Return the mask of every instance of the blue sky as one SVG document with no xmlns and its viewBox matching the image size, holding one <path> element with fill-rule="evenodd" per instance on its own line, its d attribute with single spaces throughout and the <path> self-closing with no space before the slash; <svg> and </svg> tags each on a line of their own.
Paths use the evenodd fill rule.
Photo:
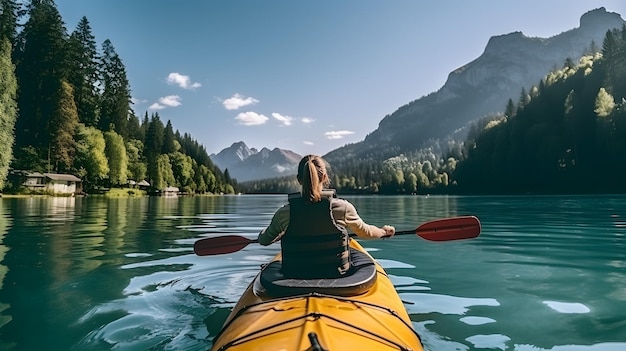
<svg viewBox="0 0 626 351">
<path fill-rule="evenodd" d="M 103 40 L 110 39 L 125 65 L 135 103 L 133 107 L 138 116 L 158 111 L 164 123 L 168 120 L 182 133 L 188 133 L 206 147 L 208 153 L 216 153 L 238 141 L 243 141 L 250 147 L 284 148 L 302 154 L 314 153 L 322 155 L 345 144 L 357 142 L 376 129 L 380 120 L 401 106 L 441 88 L 450 72 L 470 62 L 481 55 L 490 37 L 520 31 L 531 37 L 549 37 L 579 26 L 580 15 L 599 6 L 626 17 L 626 2 L 622 0 L 536 0 L 514 1 L 492 0 L 394 0 L 295 1 L 291 0 L 166 1 L 160 0 L 56 0 L 57 6 L 70 34 L 82 16 L 87 16 L 100 49 Z"/>
</svg>

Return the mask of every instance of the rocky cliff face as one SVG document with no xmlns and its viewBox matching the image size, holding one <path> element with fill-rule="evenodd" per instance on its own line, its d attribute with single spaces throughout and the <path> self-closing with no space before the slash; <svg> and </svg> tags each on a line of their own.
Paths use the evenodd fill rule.
<svg viewBox="0 0 626 351">
<path fill-rule="evenodd" d="M 251 149 L 243 142 L 238 142 L 216 154 L 211 154 L 210 157 L 213 163 L 222 170 L 228 169 L 230 176 L 241 182 L 293 175 L 297 174 L 297 167 L 300 160 L 301 156 L 289 150 L 285 150 L 277 148 L 272 149 L 264 148 L 259 151 L 253 148 Z"/>
<path fill-rule="evenodd" d="M 375 150 L 388 149 L 394 152 L 412 150 L 426 146 L 427 141 L 432 138 L 442 138 L 451 136 L 457 139 L 464 138 L 463 128 L 470 122 L 486 115 L 503 111 L 509 98 L 517 103 L 523 87 L 528 91 L 556 67 L 562 67 L 568 58 L 576 62 L 595 43 L 596 47 L 601 48 L 606 32 L 611 29 L 622 27 L 625 23 L 619 14 L 607 12 L 603 7 L 584 14 L 581 18 L 579 27 L 548 38 L 530 38 L 519 32 L 491 37 L 481 57 L 450 73 L 444 86 L 438 91 L 404 105 L 381 121 L 377 130 L 368 135 L 364 141 L 331 151 L 326 157 L 329 161 L 362 156 Z"/>
</svg>

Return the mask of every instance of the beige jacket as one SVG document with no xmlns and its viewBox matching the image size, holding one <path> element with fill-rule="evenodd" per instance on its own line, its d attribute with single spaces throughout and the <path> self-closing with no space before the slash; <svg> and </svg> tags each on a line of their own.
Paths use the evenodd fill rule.
<svg viewBox="0 0 626 351">
<path fill-rule="evenodd" d="M 336 198 L 331 200 L 332 215 L 336 223 L 344 227 L 350 232 L 354 232 L 358 237 L 367 239 L 372 238 L 379 238 L 385 235 L 384 231 L 376 226 L 367 224 L 361 219 L 353 205 L 346 200 Z M 276 211 L 269 226 L 259 233 L 258 240 L 261 245 L 268 245 L 279 240 L 285 232 L 289 224 L 290 212 L 288 203 Z"/>
</svg>

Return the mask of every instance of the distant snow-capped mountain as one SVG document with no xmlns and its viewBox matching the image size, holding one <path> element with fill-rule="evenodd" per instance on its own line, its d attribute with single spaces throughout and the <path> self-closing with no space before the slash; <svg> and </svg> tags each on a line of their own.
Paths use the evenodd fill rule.
<svg viewBox="0 0 626 351">
<path fill-rule="evenodd" d="M 234 143 L 216 154 L 211 154 L 210 157 L 213 163 L 222 170 L 228 169 L 231 178 L 234 178 L 241 182 L 279 177 L 297 174 L 297 167 L 302 156 L 289 150 L 285 150 L 277 148 L 271 150 L 264 147 L 259 151 L 254 148 L 250 148 L 242 141 Z"/>
</svg>

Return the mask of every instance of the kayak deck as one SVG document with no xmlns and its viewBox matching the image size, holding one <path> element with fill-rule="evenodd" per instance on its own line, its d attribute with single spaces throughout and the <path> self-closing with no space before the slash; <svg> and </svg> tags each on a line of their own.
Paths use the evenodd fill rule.
<svg viewBox="0 0 626 351">
<path fill-rule="evenodd" d="M 221 332 L 215 337 L 212 350 L 316 350 L 314 346 L 318 343 L 322 350 L 422 350 L 421 342 L 399 297 L 382 267 L 374 261 L 376 272 L 375 282 L 365 292 L 361 291 L 353 296 L 340 296 L 333 294 L 314 292 L 294 295 L 281 297 L 270 297 L 262 286 L 259 274 L 246 290 L 228 318 Z M 369 256 L 357 241 L 351 240 L 351 247 Z M 281 259 L 279 254 L 274 260 Z"/>
</svg>

